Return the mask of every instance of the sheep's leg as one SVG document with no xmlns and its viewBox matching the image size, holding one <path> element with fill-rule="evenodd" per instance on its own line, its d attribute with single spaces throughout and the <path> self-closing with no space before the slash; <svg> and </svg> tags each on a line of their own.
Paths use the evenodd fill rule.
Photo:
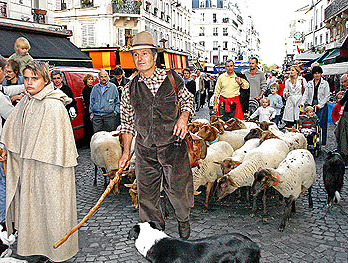
<svg viewBox="0 0 348 263">
<path fill-rule="evenodd" d="M 239 188 L 237 188 L 235 192 L 236 192 L 236 199 L 240 199 L 241 197 L 241 189 Z M 237 200 L 237 203 L 241 202 L 239 201 L 241 200 Z"/>
<path fill-rule="evenodd" d="M 251 187 L 247 186 L 249 187 L 246 187 L 246 199 L 247 203 L 250 203 L 250 191 Z"/>
<path fill-rule="evenodd" d="M 294 202 L 295 201 L 293 196 L 288 197 L 290 198 L 285 198 L 285 201 L 286 205 L 285 205 L 283 217 L 279 226 L 278 230 L 281 232 L 283 232 L 286 224 L 286 221 L 290 218 L 293 204 Z"/>
<path fill-rule="evenodd" d="M 97 174 L 98 168 L 96 164 L 95 166 L 95 175 L 94 179 L 93 186 L 97 186 Z"/>
<path fill-rule="evenodd" d="M 256 212 L 257 197 L 257 195 L 253 195 L 253 199 L 252 202 L 253 200 L 252 205 L 252 211 L 250 215 L 252 217 L 254 217 Z"/>
<path fill-rule="evenodd" d="M 206 197 L 204 205 L 203 212 L 207 212 L 208 210 L 209 197 L 210 197 L 211 190 L 213 186 L 214 182 L 208 182 L 206 185 Z"/>
<path fill-rule="evenodd" d="M 263 204 L 263 221 L 266 222 L 268 220 L 266 216 L 267 214 L 267 210 L 266 201 L 267 197 L 266 193 L 266 189 L 264 189 L 263 192 L 262 200 Z"/>
<path fill-rule="evenodd" d="M 312 187 L 311 185 L 308 189 L 308 193 L 309 207 L 312 208 L 313 208 L 312 192 Z"/>
<path fill-rule="evenodd" d="M 108 185 L 107 178 L 107 176 L 104 176 L 104 188 L 106 189 Z M 103 172 L 103 174 L 106 174 L 107 172 L 105 168 L 101 168 Z"/>
</svg>

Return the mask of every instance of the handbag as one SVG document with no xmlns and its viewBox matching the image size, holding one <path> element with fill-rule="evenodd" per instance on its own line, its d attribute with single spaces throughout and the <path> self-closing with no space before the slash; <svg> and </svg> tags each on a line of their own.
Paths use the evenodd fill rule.
<svg viewBox="0 0 348 263">
<path fill-rule="evenodd" d="M 200 159 L 204 159 L 206 157 L 207 151 L 207 145 L 205 141 L 200 137 L 196 135 L 189 132 L 185 135 L 185 139 L 188 149 L 188 153 L 191 167 L 195 167 L 199 165 L 200 163 Z M 169 80 L 175 91 L 178 99 L 178 89 L 171 70 L 167 70 L 166 72 Z M 179 106 L 179 113 L 180 111 L 180 104 Z"/>
</svg>

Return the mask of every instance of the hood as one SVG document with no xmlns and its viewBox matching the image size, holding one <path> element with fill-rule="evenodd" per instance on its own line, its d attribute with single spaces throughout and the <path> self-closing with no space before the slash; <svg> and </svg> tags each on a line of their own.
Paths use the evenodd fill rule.
<svg viewBox="0 0 348 263">
<path fill-rule="evenodd" d="M 32 96 L 30 94 L 29 97 L 39 100 L 41 100 L 45 98 L 56 99 L 62 101 L 64 105 L 66 105 L 72 102 L 72 99 L 68 97 L 65 93 L 58 89 L 54 89 L 53 84 L 54 83 L 51 83 L 46 86 L 38 93 Z"/>
</svg>

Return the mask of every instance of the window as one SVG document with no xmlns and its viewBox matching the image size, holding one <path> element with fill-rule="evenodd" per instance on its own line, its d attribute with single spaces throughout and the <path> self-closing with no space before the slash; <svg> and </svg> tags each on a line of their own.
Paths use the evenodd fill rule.
<svg viewBox="0 0 348 263">
<path fill-rule="evenodd" d="M 199 37 L 200 36 L 205 36 L 205 28 L 204 27 L 200 27 Z"/>
<path fill-rule="evenodd" d="M 213 50 L 218 50 L 218 41 L 213 41 Z"/>
<path fill-rule="evenodd" d="M 223 36 L 228 36 L 228 28 L 223 28 Z"/>
<path fill-rule="evenodd" d="M 205 19 L 205 15 L 206 14 L 202 13 L 200 15 L 200 21 L 202 21 L 202 23 Z"/>
<path fill-rule="evenodd" d="M 205 6 L 205 0 L 200 0 L 200 6 L 199 4 L 200 8 L 204 8 Z"/>
<path fill-rule="evenodd" d="M 199 45 L 204 46 L 205 46 L 205 41 L 199 41 Z"/>
<path fill-rule="evenodd" d="M 315 39 L 314 45 L 317 46 L 318 44 L 318 38 L 316 36 Z"/>
<path fill-rule="evenodd" d="M 95 25 L 93 24 L 82 24 L 82 31 L 81 29 L 82 37 L 82 46 L 84 47 L 91 46 L 95 46 Z M 123 40 L 124 38 L 124 30 L 123 32 Z"/>
<path fill-rule="evenodd" d="M 214 13 L 213 16 L 213 22 L 216 23 L 217 22 L 216 13 Z"/>
<path fill-rule="evenodd" d="M 329 33 L 327 31 L 326 36 L 326 44 L 330 43 L 329 42 Z"/>
<path fill-rule="evenodd" d="M 320 38 L 320 46 L 323 42 L 323 37 L 321 33 Z"/>
<path fill-rule="evenodd" d="M 219 28 L 215 27 L 213 29 L 213 36 L 218 36 L 218 29 Z"/>
<path fill-rule="evenodd" d="M 224 55 L 223 58 L 223 63 L 224 63 L 228 60 L 228 56 Z"/>
<path fill-rule="evenodd" d="M 223 50 L 228 50 L 228 41 L 223 41 Z"/>
</svg>

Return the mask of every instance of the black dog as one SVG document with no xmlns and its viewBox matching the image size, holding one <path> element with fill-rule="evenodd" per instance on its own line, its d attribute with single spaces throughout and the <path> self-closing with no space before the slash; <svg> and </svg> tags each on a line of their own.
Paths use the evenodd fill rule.
<svg viewBox="0 0 348 263">
<path fill-rule="evenodd" d="M 226 263 L 230 262 L 251 263 L 258 263 L 260 260 L 260 249 L 257 244 L 247 237 L 236 233 L 228 234 L 189 241 L 167 236 L 164 232 L 160 231 L 161 227 L 154 222 L 136 224 L 129 232 L 128 239 L 135 238 L 135 245 L 138 251 L 151 262 L 156 263 Z"/>
<path fill-rule="evenodd" d="M 345 171 L 345 165 L 343 160 L 340 154 L 336 152 L 329 152 L 324 161 L 323 168 L 323 179 L 325 188 L 328 195 L 327 202 L 329 208 L 333 202 L 338 203 L 340 200 L 340 194 L 343 184 L 344 175 Z"/>
</svg>

